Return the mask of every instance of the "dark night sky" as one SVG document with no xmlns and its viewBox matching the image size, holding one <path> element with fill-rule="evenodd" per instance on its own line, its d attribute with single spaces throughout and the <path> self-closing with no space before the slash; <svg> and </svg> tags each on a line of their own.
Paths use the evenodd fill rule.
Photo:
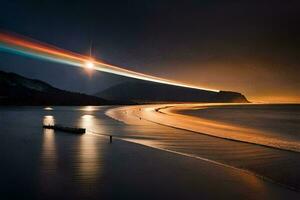
<svg viewBox="0 0 300 200">
<path fill-rule="evenodd" d="M 69 50 L 88 55 L 90 40 L 93 40 L 93 55 L 103 61 L 138 71 L 195 85 L 217 89 L 238 91 L 247 95 L 251 100 L 262 101 L 300 101 L 300 83 L 299 79 L 300 71 L 300 32 L 299 28 L 300 20 L 300 1 L 266 1 L 262 0 L 242 1 L 185 1 L 157 1 L 153 0 L 127 1 L 62 1 L 28 0 L 24 1 L 6 0 L 0 0 L 0 28 L 5 30 L 23 35 Z M 92 93 L 127 79 L 95 71 L 92 75 L 87 75 L 84 70 L 64 65 L 15 56 L 0 52 L 0 70 L 16 72 L 26 76 L 43 80 L 57 87 L 69 90 Z"/>
</svg>

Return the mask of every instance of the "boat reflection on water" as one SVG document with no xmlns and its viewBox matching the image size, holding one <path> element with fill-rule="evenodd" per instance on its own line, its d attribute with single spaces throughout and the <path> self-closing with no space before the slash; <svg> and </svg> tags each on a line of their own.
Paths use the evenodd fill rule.
<svg viewBox="0 0 300 200">
<path fill-rule="evenodd" d="M 53 129 L 42 129 L 43 131 L 42 142 L 42 146 L 40 160 L 40 170 L 41 192 L 44 192 L 45 190 L 49 190 L 49 185 L 55 185 L 55 181 L 58 168 L 58 154 L 57 150 L 56 145 L 55 133 Z M 43 117 L 43 124 L 48 124 L 52 125 L 56 122 L 53 116 L 48 115 Z"/>
<path fill-rule="evenodd" d="M 83 135 L 71 134 L 51 129 L 43 129 L 42 146 L 40 164 L 40 189 L 42 193 L 55 193 L 52 189 L 56 188 L 58 184 L 64 184 L 65 181 L 77 183 L 76 189 L 83 194 L 88 194 L 93 186 L 101 179 L 103 164 L 103 145 L 101 145 L 102 137 L 96 137 L 92 135 L 86 134 Z M 91 115 L 91 111 L 83 111 L 81 115 L 74 121 L 64 121 L 64 118 L 55 117 L 55 112 L 53 115 L 45 115 L 43 118 L 43 125 L 53 125 L 62 121 L 67 123 L 68 125 L 76 127 L 83 127 L 87 129 L 95 130 L 99 129 L 101 125 L 95 116 Z M 70 177 L 67 179 L 61 179 L 61 174 L 57 173 L 60 171 L 64 171 L 63 177 Z"/>
<path fill-rule="evenodd" d="M 87 135 L 81 136 L 80 135 L 79 142 L 79 147 L 78 158 L 79 168 L 78 175 L 83 179 L 85 183 L 87 183 L 91 184 L 95 182 L 101 171 L 101 153 L 100 155 L 101 150 L 99 149 L 101 145 L 97 145 L 97 139 L 91 135 L 85 134 Z M 79 127 L 83 127 L 87 129 L 87 130 L 92 128 L 95 124 L 96 120 L 93 115 L 84 115 L 80 118 L 79 123 Z"/>
<path fill-rule="evenodd" d="M 42 144 L 41 163 L 43 170 L 47 173 L 54 173 L 54 172 L 56 168 L 56 155 L 55 138 L 55 134 L 53 129 L 43 129 L 43 140 Z"/>
</svg>

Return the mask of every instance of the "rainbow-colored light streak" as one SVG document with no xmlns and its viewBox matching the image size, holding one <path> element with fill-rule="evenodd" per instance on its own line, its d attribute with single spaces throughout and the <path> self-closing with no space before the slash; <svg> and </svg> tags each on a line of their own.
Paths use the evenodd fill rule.
<svg viewBox="0 0 300 200">
<path fill-rule="evenodd" d="M 94 65 L 94 69 L 100 71 L 114 74 L 133 78 L 148 81 L 165 84 L 183 87 L 211 91 L 215 92 L 219 92 L 219 90 L 204 88 L 186 84 L 153 76 L 144 74 L 121 68 L 117 66 L 112 65 L 101 62 L 86 56 L 62 49 L 43 43 L 30 39 L 26 39 L 16 36 L 4 33 L 0 33 L 0 51 L 4 51 L 24 56 L 45 60 L 79 67 L 85 68 L 87 62 L 92 62 Z"/>
</svg>

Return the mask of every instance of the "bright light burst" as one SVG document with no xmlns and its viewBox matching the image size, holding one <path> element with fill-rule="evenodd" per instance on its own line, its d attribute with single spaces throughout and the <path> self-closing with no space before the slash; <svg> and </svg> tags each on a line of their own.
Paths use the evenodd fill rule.
<svg viewBox="0 0 300 200">
<path fill-rule="evenodd" d="M 93 69 L 94 67 L 94 63 L 91 61 L 86 61 L 85 63 L 85 67 L 89 69 Z"/>
</svg>

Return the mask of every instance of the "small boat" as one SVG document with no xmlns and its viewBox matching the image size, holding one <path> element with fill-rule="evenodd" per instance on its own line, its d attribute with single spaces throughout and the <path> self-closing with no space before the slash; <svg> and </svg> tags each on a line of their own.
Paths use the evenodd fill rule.
<svg viewBox="0 0 300 200">
<path fill-rule="evenodd" d="M 74 133 L 79 134 L 83 134 L 87 131 L 86 130 L 85 128 L 81 128 L 67 127 L 59 125 L 43 125 L 43 128 L 47 129 L 51 129 L 60 131 Z"/>
</svg>

